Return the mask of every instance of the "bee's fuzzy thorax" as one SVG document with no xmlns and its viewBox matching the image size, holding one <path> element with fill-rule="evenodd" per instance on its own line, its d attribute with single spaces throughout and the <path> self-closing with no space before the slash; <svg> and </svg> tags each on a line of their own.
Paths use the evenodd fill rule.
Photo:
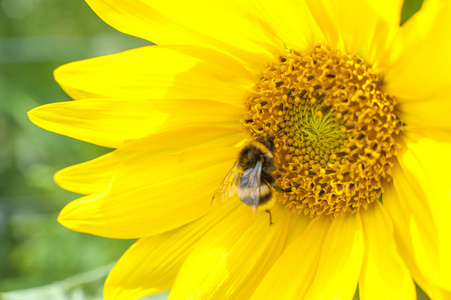
<svg viewBox="0 0 451 300">
<path fill-rule="evenodd" d="M 273 156 L 270 150 L 263 144 L 257 141 L 250 141 L 247 145 L 243 147 L 239 154 L 238 158 L 238 162 L 241 169 L 244 170 L 254 167 L 258 160 L 264 157 L 264 167 L 269 164 L 273 165 Z"/>
</svg>

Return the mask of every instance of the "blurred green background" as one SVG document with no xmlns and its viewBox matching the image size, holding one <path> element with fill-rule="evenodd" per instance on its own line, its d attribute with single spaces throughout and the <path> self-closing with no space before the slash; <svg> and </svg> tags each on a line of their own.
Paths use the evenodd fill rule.
<svg viewBox="0 0 451 300">
<path fill-rule="evenodd" d="M 58 224 L 56 220 L 59 211 L 68 203 L 79 196 L 57 187 L 52 178 L 54 173 L 62 168 L 94 158 L 111 150 L 92 145 L 48 132 L 33 125 L 25 115 L 28 110 L 46 103 L 70 100 L 53 80 L 52 70 L 64 63 L 113 53 L 149 44 L 145 41 L 121 33 L 111 28 L 97 17 L 83 0 L 0 0 L 0 292 L 17 291 L 0 295 L 0 299 L 101 299 L 101 289 L 108 270 L 133 241 L 107 239 L 71 231 Z M 421 7 L 421 0 L 410 0 L 405 3 L 403 14 L 404 21 Z M 420 299 L 426 299 L 423 294 Z"/>
<path fill-rule="evenodd" d="M 60 189 L 53 181 L 53 174 L 59 169 L 97 157 L 109 150 L 48 132 L 34 125 L 27 119 L 26 111 L 46 103 L 70 100 L 53 80 L 53 70 L 64 63 L 117 52 L 150 43 L 118 32 L 99 19 L 83 0 L 0 0 L 0 284 L 0 292 L 40 286 L 97 269 L 97 273 L 86 273 L 90 281 L 99 277 L 98 287 L 102 287 L 104 276 L 113 261 L 117 260 L 133 241 L 107 239 L 71 231 L 58 224 L 56 218 L 59 211 L 78 195 Z M 91 292 L 98 295 L 98 289 Z"/>
</svg>

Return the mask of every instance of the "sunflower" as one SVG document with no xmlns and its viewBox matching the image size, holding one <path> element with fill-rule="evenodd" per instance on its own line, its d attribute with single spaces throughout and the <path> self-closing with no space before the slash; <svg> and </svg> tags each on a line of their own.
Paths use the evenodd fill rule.
<svg viewBox="0 0 451 300">
<path fill-rule="evenodd" d="M 60 213 L 58 221 L 70 229 L 111 238 L 139 239 L 119 260 L 105 282 L 105 299 L 133 299 L 171 289 L 169 299 L 353 299 L 358 284 L 361 299 L 415 299 L 415 282 L 433 299 L 451 299 L 451 266 L 450 137 L 451 38 L 451 4 L 447 1 L 426 1 L 420 11 L 400 27 L 402 1 L 316 1 L 230 1 L 86 0 L 93 10 L 106 22 L 120 31 L 152 41 L 155 45 L 63 65 L 55 71 L 55 79 L 75 101 L 47 104 L 28 112 L 31 121 L 45 129 L 115 150 L 103 156 L 59 171 L 54 178 L 61 187 L 85 196 L 68 204 Z M 254 164 L 244 167 L 238 162 L 247 146 L 259 148 Z M 232 192 L 242 189 L 253 197 L 252 206 Z M 253 172 L 257 183 L 247 185 L 242 182 L 247 171 Z M 264 197 L 270 194 L 270 206 L 260 209 Z M 213 196 L 218 189 L 226 194 L 219 202 Z M 274 170 L 261 168 L 261 162 L 275 165 Z"/>
</svg>

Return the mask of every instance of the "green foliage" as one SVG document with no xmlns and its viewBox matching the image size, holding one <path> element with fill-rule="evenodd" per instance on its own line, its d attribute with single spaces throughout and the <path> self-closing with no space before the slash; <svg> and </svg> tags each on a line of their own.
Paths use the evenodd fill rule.
<svg viewBox="0 0 451 300">
<path fill-rule="evenodd" d="M 420 10 L 421 7 L 423 3 L 423 0 L 405 0 L 404 3 L 401 15 L 401 24 L 403 24 L 415 13 Z"/>
<path fill-rule="evenodd" d="M 27 1 L 23 0 L 1 0 L 0 5 L 0 191 L 0 291 L 5 291 L 28 288 L 43 285 L 94 269 L 118 259 L 133 241 L 107 239 L 71 231 L 56 222 L 57 214 L 65 205 L 80 196 L 60 189 L 53 181 L 53 174 L 59 169 L 97 157 L 111 150 L 98 147 L 40 129 L 28 120 L 26 111 L 43 104 L 69 99 L 54 81 L 52 73 L 55 68 L 67 62 L 113 53 L 147 44 L 147 42 L 122 34 L 111 28 L 96 16 L 84 1 L 60 0 Z"/>
<path fill-rule="evenodd" d="M 105 277 L 111 269 L 112 264 L 110 264 L 91 271 L 75 275 L 64 280 L 58 281 L 51 284 L 39 287 L 20 290 L 4 293 L 0 293 L 0 300 L 34 300 L 38 299 L 53 300 L 97 300 L 102 299 L 102 287 Z M 164 292 L 158 294 L 142 298 L 142 300 L 162 300 L 167 298 L 169 292 Z"/>
</svg>

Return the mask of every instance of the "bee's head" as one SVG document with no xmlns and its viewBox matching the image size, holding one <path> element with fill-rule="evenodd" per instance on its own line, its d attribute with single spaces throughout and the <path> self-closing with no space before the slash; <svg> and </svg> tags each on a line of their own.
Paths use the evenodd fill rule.
<svg viewBox="0 0 451 300">
<path fill-rule="evenodd" d="M 273 152 L 275 147 L 274 143 L 275 135 L 273 136 L 268 136 L 266 137 L 260 136 L 255 140 L 258 142 L 264 145 L 272 152 Z"/>
<path fill-rule="evenodd" d="M 250 130 L 257 136 L 256 141 L 264 145 L 272 152 L 273 152 L 275 148 L 274 141 L 275 137 L 279 134 L 283 132 L 281 131 L 280 131 L 274 135 L 269 135 L 265 134 L 265 135 L 260 134 L 252 129 L 252 127 L 250 127 Z"/>
</svg>

